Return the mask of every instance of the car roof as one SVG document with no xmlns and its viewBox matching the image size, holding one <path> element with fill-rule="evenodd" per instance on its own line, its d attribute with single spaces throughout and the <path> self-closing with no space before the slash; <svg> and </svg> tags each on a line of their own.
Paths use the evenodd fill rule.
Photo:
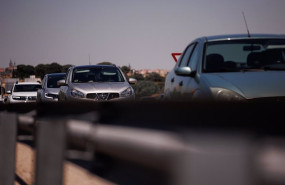
<svg viewBox="0 0 285 185">
<path fill-rule="evenodd" d="M 83 65 L 79 66 L 74 66 L 74 68 L 87 68 L 100 67 L 111 67 L 116 68 L 116 65 Z"/>
<path fill-rule="evenodd" d="M 37 85 L 41 83 L 38 82 L 19 82 L 14 84 L 18 85 Z"/>
<path fill-rule="evenodd" d="M 250 39 L 267 38 L 274 38 L 285 39 L 285 35 L 283 34 L 250 34 L 250 38 L 248 35 L 249 34 L 229 34 L 227 35 L 219 35 L 209 36 L 203 37 L 208 41 L 224 40 L 237 39 Z"/>
<path fill-rule="evenodd" d="M 66 73 L 49 73 L 51 74 L 47 74 L 47 76 L 55 76 L 62 75 L 66 75 Z"/>
</svg>

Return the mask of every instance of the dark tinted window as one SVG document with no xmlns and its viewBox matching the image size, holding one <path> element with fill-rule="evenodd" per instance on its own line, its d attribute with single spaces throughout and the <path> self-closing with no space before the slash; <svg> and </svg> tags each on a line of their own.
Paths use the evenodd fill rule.
<svg viewBox="0 0 285 185">
<path fill-rule="evenodd" d="M 183 57 L 180 62 L 179 65 L 179 67 L 183 67 L 187 65 L 193 49 L 193 47 L 196 45 L 192 44 L 186 49 L 186 50 L 183 55 L 182 57 Z"/>
<path fill-rule="evenodd" d="M 41 87 L 40 83 L 39 85 L 35 84 L 28 84 L 22 85 L 18 84 L 20 85 L 15 85 L 14 87 L 14 91 L 12 92 L 32 92 L 37 91 L 40 87 L 41 89 Z"/>
<path fill-rule="evenodd" d="M 65 75 L 51 75 L 53 76 L 48 76 L 47 81 L 47 88 L 59 88 L 58 84 L 57 86 L 57 81 L 64 79 L 65 79 Z"/>
<path fill-rule="evenodd" d="M 118 68 L 112 67 L 83 67 L 81 68 L 75 68 L 73 71 L 72 82 L 75 83 L 102 82 L 124 82 L 124 79 L 121 73 Z"/>
<path fill-rule="evenodd" d="M 243 40 L 238 40 L 218 41 L 210 42 L 206 44 L 206 49 L 204 61 L 203 68 L 205 72 L 226 72 L 239 71 L 245 69 L 262 69 L 269 66 L 281 67 L 284 68 L 285 60 L 285 39 L 245 39 Z"/>
<path fill-rule="evenodd" d="M 193 52 L 192 52 L 190 60 L 188 66 L 191 67 L 192 70 L 196 70 L 197 66 L 198 59 L 199 49 L 198 45 L 196 45 Z"/>
</svg>

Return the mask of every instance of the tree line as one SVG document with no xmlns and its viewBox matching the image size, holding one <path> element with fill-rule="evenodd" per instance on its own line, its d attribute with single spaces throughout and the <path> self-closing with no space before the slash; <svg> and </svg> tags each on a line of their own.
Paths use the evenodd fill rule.
<svg viewBox="0 0 285 185">
<path fill-rule="evenodd" d="M 31 65 L 17 65 L 17 71 L 16 69 L 13 73 L 13 77 L 21 79 L 28 78 L 31 76 L 29 75 L 36 75 L 34 76 L 41 78 L 42 80 L 45 74 L 56 73 L 63 73 L 67 72 L 68 68 L 72 66 L 72 65 L 69 64 L 65 65 L 61 65 L 57 63 L 53 62 L 55 63 L 47 64 L 39 64 L 36 66 L 35 67 Z"/>
</svg>

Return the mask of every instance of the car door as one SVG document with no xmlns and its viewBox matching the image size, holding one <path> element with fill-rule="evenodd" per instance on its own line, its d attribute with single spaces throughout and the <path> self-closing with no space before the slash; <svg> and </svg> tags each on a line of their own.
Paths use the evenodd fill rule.
<svg viewBox="0 0 285 185">
<path fill-rule="evenodd" d="M 181 92 L 182 96 L 188 98 L 192 98 L 192 96 L 195 91 L 198 87 L 196 76 L 196 75 L 192 76 L 183 76 L 181 77 L 182 81 L 181 88 Z M 199 45 L 199 43 L 195 43 L 193 50 L 188 60 L 188 63 L 185 65 L 191 68 L 191 71 L 195 71 L 195 75 L 196 74 L 199 57 L 201 53 L 201 48 Z"/>
<path fill-rule="evenodd" d="M 69 87 L 68 85 L 71 78 L 72 69 L 69 69 L 66 74 L 67 74 L 65 78 L 65 85 L 60 86 L 59 95 L 58 99 L 59 101 L 63 101 L 66 100 L 66 95 Z"/>
<path fill-rule="evenodd" d="M 41 88 L 42 89 L 38 89 L 37 92 L 37 102 L 41 102 L 42 98 L 43 96 L 44 98 L 44 92 L 46 81 L 47 76 L 45 75 L 42 81 Z"/>
<path fill-rule="evenodd" d="M 180 98 L 184 96 L 185 86 L 187 82 L 187 78 L 189 78 L 190 77 L 181 76 L 177 75 L 174 71 L 174 76 L 172 79 L 173 87 L 172 94 L 172 98 Z M 196 45 L 196 43 L 193 43 L 189 45 L 184 52 L 181 59 L 176 67 L 176 69 L 182 67 L 188 66 L 189 64 L 189 60 Z M 174 70 L 175 72 L 175 69 Z"/>
</svg>

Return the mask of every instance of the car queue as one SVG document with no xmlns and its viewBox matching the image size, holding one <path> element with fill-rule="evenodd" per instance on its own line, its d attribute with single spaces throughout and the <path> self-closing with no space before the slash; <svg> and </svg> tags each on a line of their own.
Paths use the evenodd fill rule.
<svg viewBox="0 0 285 185">
<path fill-rule="evenodd" d="M 255 34 L 249 35 L 245 34 L 235 35 L 223 35 L 203 37 L 198 38 L 191 42 L 186 48 L 179 59 L 166 77 L 164 89 L 164 93 L 161 99 L 170 100 L 207 100 L 230 101 L 272 100 L 276 101 L 285 100 L 285 87 L 283 83 L 285 80 L 285 35 L 269 34 Z M 77 101 L 100 101 L 135 100 L 135 92 L 131 85 L 136 84 L 137 80 L 132 78 L 127 79 L 119 67 L 112 65 L 85 65 L 81 66 L 71 66 L 66 73 L 45 74 L 41 84 L 37 82 L 32 83 L 26 82 L 16 82 L 11 91 L 7 91 L 8 96 L 1 99 L 6 103 L 33 102 L 55 102 L 60 101 L 64 102 Z"/>
<path fill-rule="evenodd" d="M 84 66 L 73 66 L 68 69 L 67 73 L 54 73 L 45 75 L 41 83 L 37 82 L 15 82 L 11 90 L 6 92 L 7 96 L 4 102 L 8 104 L 21 103 L 35 103 L 56 102 L 60 101 L 63 102 L 78 101 L 76 102 L 85 101 L 108 101 L 131 100 L 135 100 L 135 92 L 131 85 L 132 84 L 136 84 L 137 80 L 133 78 L 127 79 L 119 67 L 112 65 L 88 65 Z"/>
</svg>

